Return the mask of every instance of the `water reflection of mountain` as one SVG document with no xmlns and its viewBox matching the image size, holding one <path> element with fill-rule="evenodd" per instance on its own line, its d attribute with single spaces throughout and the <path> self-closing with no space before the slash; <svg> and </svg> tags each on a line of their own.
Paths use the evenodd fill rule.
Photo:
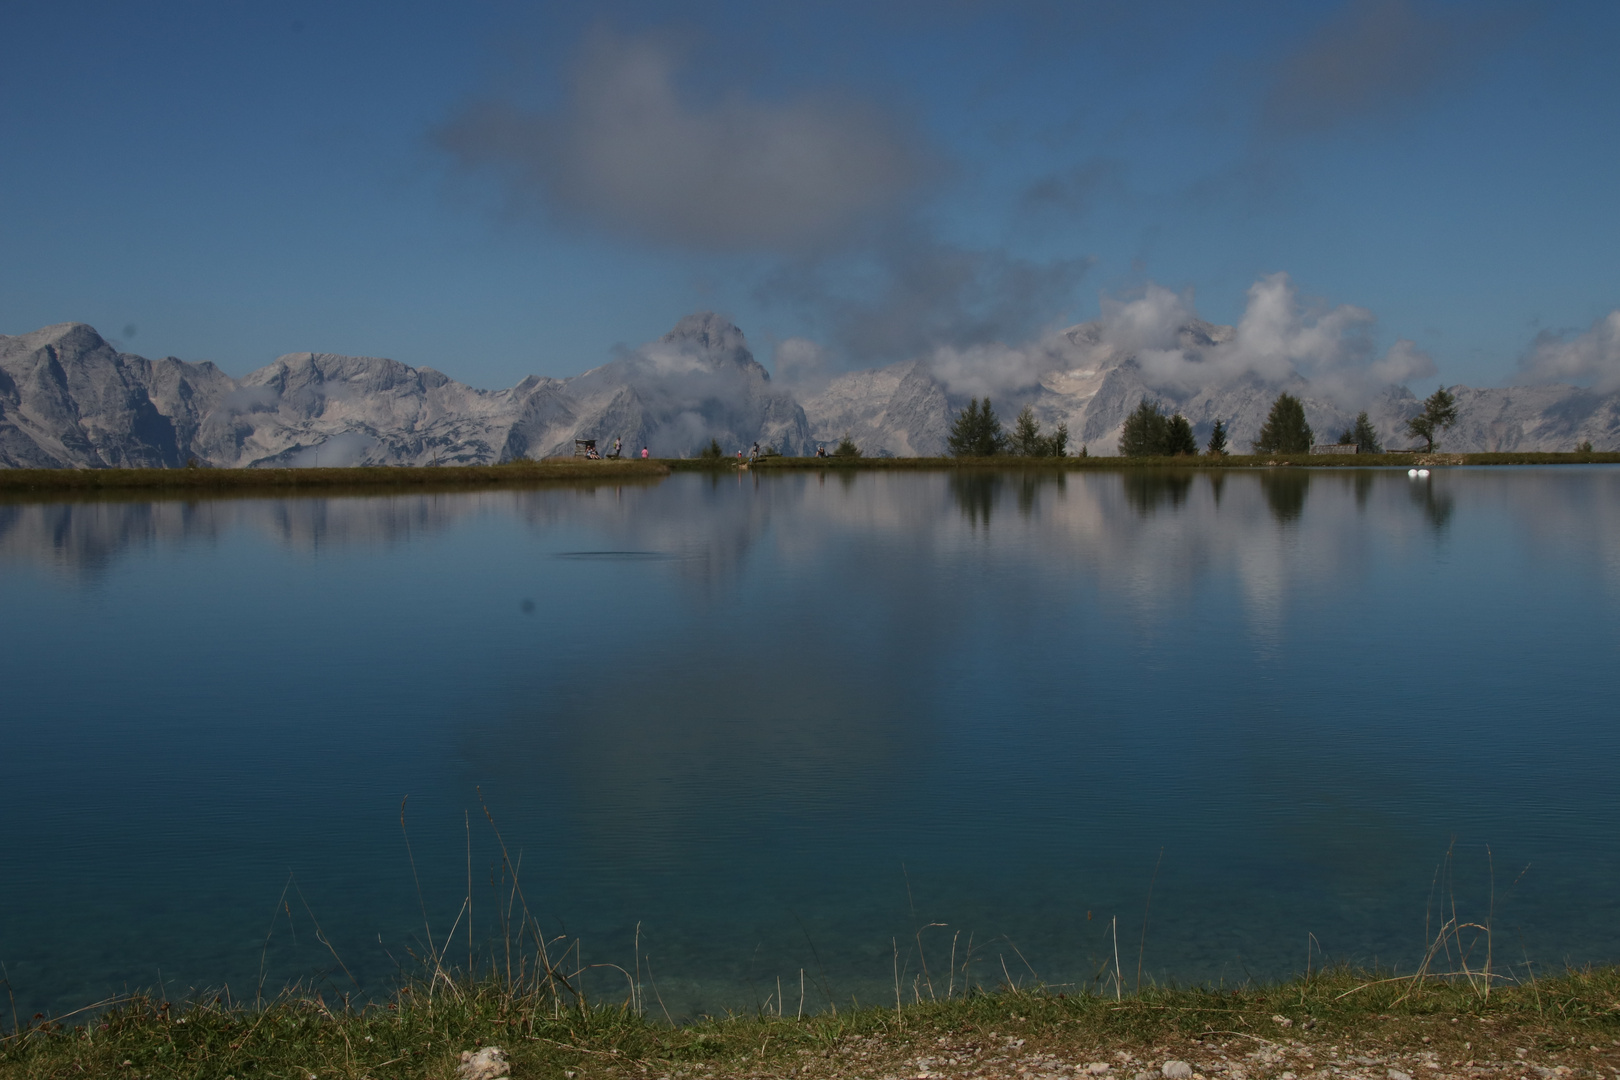
<svg viewBox="0 0 1620 1080">
<path fill-rule="evenodd" d="M 119 557 L 135 550 L 217 543 L 229 532 L 258 534 L 294 551 L 313 552 L 326 548 L 403 544 L 441 532 L 457 522 L 482 515 L 509 516 L 522 513 L 524 504 L 537 494 L 532 491 L 492 491 L 484 492 L 362 496 L 138 501 L 0 502 L 0 562 L 31 563 L 75 575 L 99 573 Z M 553 493 L 565 499 L 592 499 L 597 490 L 572 487 Z"/>
<path fill-rule="evenodd" d="M 71 575 L 94 574 L 129 552 L 218 542 L 232 531 L 258 535 L 296 552 L 411 543 L 480 516 L 519 521 L 540 534 L 564 527 L 589 529 L 621 548 L 662 552 L 682 579 L 719 581 L 737 573 L 755 546 L 765 542 L 790 562 L 844 543 L 897 543 L 946 558 L 980 529 L 1015 530 L 1022 540 L 1002 557 L 1039 557 L 1051 572 L 1083 571 L 1104 582 L 1128 582 L 1145 596 L 1172 592 L 1193 578 L 1224 567 L 1268 594 L 1285 581 L 1354 569 L 1371 541 L 1403 543 L 1446 532 L 1464 504 L 1483 511 L 1529 500 L 1538 505 L 1535 514 L 1513 513 L 1511 526 L 1543 541 L 1555 534 L 1601 545 L 1617 523 L 1592 519 L 1620 514 L 1614 494 L 1620 474 L 1603 469 L 1550 471 L 1544 483 L 1512 485 L 1508 474 L 1440 472 L 1415 482 L 1398 470 L 1278 470 L 1230 473 L 1154 470 L 1065 474 L 969 472 L 938 474 L 837 473 L 770 476 L 742 473 L 681 477 L 656 486 L 375 496 L 166 501 L 0 503 L 0 562 L 45 566 Z M 1370 515 L 1378 521 L 1374 531 L 1357 521 Z"/>
<path fill-rule="evenodd" d="M 268 873 L 266 905 L 281 887 L 285 850 L 325 877 L 401 883 L 382 928 L 415 926 L 417 904 L 391 833 L 399 795 L 451 830 L 415 851 L 423 867 L 452 867 L 444 926 L 460 901 L 463 809 L 483 790 L 524 863 L 529 898 L 609 960 L 633 956 L 640 919 L 657 943 L 660 982 L 675 971 L 727 987 L 825 962 L 842 989 L 884 991 L 886 938 L 915 932 L 909 889 L 924 918 L 1014 938 L 1047 977 L 1081 976 L 1091 929 L 1052 911 L 1133 911 L 1168 838 L 1148 957 L 1181 964 L 1173 977 L 1243 978 L 1232 957 L 1274 974 L 1293 961 L 1274 928 L 1305 917 L 1336 954 L 1370 959 L 1425 895 L 1427 847 L 1464 827 L 1531 851 L 1570 824 L 1600 830 L 1590 792 L 1603 793 L 1606 608 L 1590 603 L 1571 642 L 1553 641 L 1568 598 L 1620 587 L 1620 469 L 1512 471 L 1316 470 L 1294 485 L 1283 472 L 679 475 L 657 486 L 367 498 L 0 505 L 0 575 L 12 628 L 2 801 L 17 826 L 8 855 L 36 884 L 12 890 L 10 924 L 50 941 L 78 934 L 132 972 L 194 929 L 174 916 L 164 938 L 96 917 L 101 897 L 156 912 L 179 879 L 192 899 L 222 913 L 259 908 L 259 893 L 225 881 L 217 899 L 193 885 L 225 848 Z M 1532 614 L 1522 651 L 1577 691 L 1550 707 L 1527 677 L 1493 653 L 1493 604 L 1557 597 Z M 1410 657 L 1413 582 L 1450 565 L 1446 628 Z M 338 945 L 375 943 L 373 886 L 354 886 Z M 1501 790 L 1572 792 L 1540 818 L 1501 803 Z M 46 789 L 66 774 L 88 794 L 62 810 Z M 1444 708 L 1413 705 L 1412 688 L 1433 682 Z M 14 568 L 65 568 L 41 588 Z M 35 949 L 36 971 L 60 965 L 56 947 Z M 372 822 L 362 844 L 331 822 Z M 263 954 L 251 940 L 240 952 L 249 979 Z M 690 1011 L 739 1003 L 689 993 Z"/>
</svg>

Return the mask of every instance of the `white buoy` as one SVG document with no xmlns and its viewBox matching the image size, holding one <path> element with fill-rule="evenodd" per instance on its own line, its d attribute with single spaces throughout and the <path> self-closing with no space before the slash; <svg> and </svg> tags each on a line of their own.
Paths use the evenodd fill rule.
<svg viewBox="0 0 1620 1080">
<path fill-rule="evenodd" d="M 1427 469 L 1418 469 L 1416 475 L 1420 478 L 1425 478 L 1430 475 L 1430 471 Z"/>
<path fill-rule="evenodd" d="M 1408 470 L 1408 474 L 1409 478 L 1416 478 L 1419 474 L 1417 469 L 1413 468 Z"/>
</svg>

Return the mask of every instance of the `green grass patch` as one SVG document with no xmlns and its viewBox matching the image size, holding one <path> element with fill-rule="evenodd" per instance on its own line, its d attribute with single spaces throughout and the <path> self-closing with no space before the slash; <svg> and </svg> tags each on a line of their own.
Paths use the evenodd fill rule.
<svg viewBox="0 0 1620 1080">
<path fill-rule="evenodd" d="M 588 461 L 569 458 L 485 466 L 305 468 L 289 469 L 0 469 L 0 494 L 31 494 L 124 492 L 155 493 L 214 493 L 285 491 L 326 494 L 398 490 L 444 491 L 568 482 L 588 482 L 661 479 L 671 471 L 666 464 L 654 461 Z"/>
<path fill-rule="evenodd" d="M 1249 1076 L 1275 1075 L 1359 1054 L 1378 1065 L 1370 1074 L 1383 1080 L 1386 1065 L 1426 1077 L 1458 1076 L 1483 1063 L 1499 1063 L 1513 1075 L 1605 1075 L 1620 1062 L 1620 968 L 1597 968 L 1491 988 L 1465 979 L 1426 980 L 1341 969 L 1266 987 L 1151 988 L 1123 996 L 1006 988 L 902 1005 L 858 1005 L 802 1017 L 770 1012 L 704 1018 L 678 1025 L 624 1003 L 568 1003 L 538 991 L 515 993 L 499 981 L 414 983 L 385 1002 L 359 1008 L 294 991 L 259 1009 L 212 998 L 181 1004 L 140 997 L 68 1021 L 28 1023 L 0 1039 L 0 1080 L 58 1077 L 202 1078 L 313 1077 L 452 1077 L 461 1052 L 493 1044 L 507 1051 L 514 1077 L 677 1077 L 942 1075 L 1014 1075 L 1030 1064 L 1113 1062 L 1113 1077 L 1131 1080 L 1136 1064 L 1156 1071 L 1163 1060 L 1186 1060 L 1208 1077 L 1247 1054 Z"/>
<path fill-rule="evenodd" d="M 277 492 L 335 495 L 416 491 L 438 492 L 565 483 L 656 481 L 674 472 L 721 473 L 739 468 L 734 458 L 595 461 L 564 458 L 483 466 L 306 468 L 288 469 L 0 469 L 0 499 L 65 494 L 80 497 L 149 498 L 263 494 Z M 1300 466 L 1312 468 L 1582 464 L 1620 464 L 1620 453 L 1532 453 L 1328 455 L 1233 455 L 1225 457 L 1075 457 L 1053 458 L 1001 456 L 982 458 L 764 457 L 750 467 L 764 471 L 958 471 L 1009 470 L 1051 472 L 1135 470 L 1140 468 L 1213 470 Z"/>
</svg>

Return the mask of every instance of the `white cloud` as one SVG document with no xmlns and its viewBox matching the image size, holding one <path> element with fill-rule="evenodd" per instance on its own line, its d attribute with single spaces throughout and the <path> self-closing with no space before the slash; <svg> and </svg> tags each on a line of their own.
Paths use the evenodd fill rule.
<svg viewBox="0 0 1620 1080">
<path fill-rule="evenodd" d="M 1019 347 L 1013 347 L 998 343 L 962 347 L 942 346 L 929 357 L 930 369 L 952 395 L 996 398 L 1034 389 L 1042 374 L 1068 366 L 1062 338 L 1048 338 Z"/>
<path fill-rule="evenodd" d="M 1374 388 L 1434 374 L 1433 361 L 1410 341 L 1399 340 L 1379 357 L 1372 336 L 1377 320 L 1369 310 L 1351 305 L 1312 309 L 1302 305 L 1293 284 L 1286 273 L 1276 273 L 1257 280 L 1249 289 L 1244 313 L 1231 335 L 1208 346 L 1184 342 L 1143 350 L 1138 361 L 1150 385 L 1187 392 L 1249 376 L 1268 383 L 1281 383 L 1297 376 L 1310 381 L 1326 396 L 1358 401 Z M 1163 321 L 1154 329 L 1160 340 L 1197 318 L 1188 305 L 1165 303 L 1161 298 L 1157 309 Z M 1134 324 L 1129 331 L 1140 336 L 1148 331 Z M 1104 339 L 1110 335 L 1105 308 Z M 1171 320 L 1181 320 L 1172 330 Z"/>
<path fill-rule="evenodd" d="M 1179 295 L 1157 284 L 1149 283 L 1139 298 L 1128 301 L 1106 298 L 1101 303 L 1101 330 L 1104 342 L 1130 352 L 1170 350 L 1176 347 L 1180 329 L 1196 318 L 1190 293 Z"/>
<path fill-rule="evenodd" d="M 1181 396 L 1250 376 L 1273 385 L 1304 377 L 1320 395 L 1352 406 L 1382 387 L 1435 374 L 1433 360 L 1408 340 L 1398 340 L 1380 356 L 1372 337 L 1377 322 L 1371 311 L 1350 305 L 1315 307 L 1303 305 L 1288 275 L 1279 272 L 1260 279 L 1249 288 L 1245 310 L 1236 327 L 1218 327 L 1199 320 L 1191 293 L 1179 294 L 1152 282 L 1131 299 L 1104 298 L 1094 334 L 1079 335 L 1076 341 L 1059 332 L 1015 347 L 999 343 L 936 349 L 929 357 L 932 369 L 954 395 L 1012 395 L 1032 388 L 1048 372 L 1090 367 L 1133 355 L 1148 385 Z"/>
<path fill-rule="evenodd" d="M 738 90 L 713 101 L 695 101 L 678 88 L 678 56 L 668 43 L 655 38 L 621 38 L 600 31 L 588 41 L 578 60 L 565 104 L 557 111 L 537 114 L 505 101 L 473 104 L 437 132 L 438 142 L 466 166 L 497 170 L 518 202 L 537 200 L 563 216 L 579 215 L 632 237 L 714 250 L 791 249 L 819 246 L 911 189 L 923 172 L 917 141 L 869 104 L 827 96 L 783 101 L 757 100 Z"/>
<path fill-rule="evenodd" d="M 1595 321 L 1585 332 L 1573 335 L 1544 332 L 1538 337 L 1522 364 L 1528 380 L 1536 382 L 1569 382 L 1591 386 L 1603 394 L 1620 388 L 1620 308 Z"/>
<path fill-rule="evenodd" d="M 801 337 L 791 337 L 778 342 L 773 353 L 774 377 L 779 381 L 802 389 L 818 386 L 828 380 L 832 374 L 830 359 L 826 349 L 812 340 Z"/>
</svg>

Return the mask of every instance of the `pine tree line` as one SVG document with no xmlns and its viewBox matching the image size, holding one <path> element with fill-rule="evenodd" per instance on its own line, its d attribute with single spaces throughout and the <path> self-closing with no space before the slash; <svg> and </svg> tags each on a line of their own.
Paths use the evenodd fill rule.
<svg viewBox="0 0 1620 1080">
<path fill-rule="evenodd" d="M 989 457 L 1001 455 L 1036 457 L 1066 457 L 1069 435 L 1066 424 L 1060 424 L 1050 433 L 1043 432 L 1030 407 L 1026 406 L 1018 415 L 1011 433 L 1004 432 L 988 396 L 982 400 L 975 398 L 957 414 L 947 439 L 949 451 L 954 457 Z"/>
<path fill-rule="evenodd" d="M 1061 457 L 1067 454 L 1068 431 L 1065 423 L 1045 434 L 1028 405 L 1019 414 L 1011 432 L 1004 431 L 988 397 L 974 399 L 955 416 L 947 441 L 950 453 L 957 457 L 989 457 L 1003 455 L 1035 457 Z M 1130 457 L 1159 456 L 1196 456 L 1199 451 L 1191 424 L 1179 411 L 1167 414 L 1159 403 L 1143 398 L 1122 425 L 1119 454 Z M 1252 449 L 1257 454 L 1310 452 L 1315 438 L 1300 399 L 1284 391 L 1276 397 Z M 1406 429 L 1413 436 L 1424 439 L 1427 451 L 1434 451 L 1437 436 L 1456 423 L 1457 410 L 1454 396 L 1441 387 L 1424 402 L 1423 412 L 1407 421 Z M 1355 445 L 1360 453 L 1383 453 L 1383 447 L 1367 411 L 1363 410 L 1339 437 L 1339 445 Z M 1228 455 L 1229 434 L 1224 420 L 1216 419 L 1204 452 L 1212 457 Z"/>
</svg>

